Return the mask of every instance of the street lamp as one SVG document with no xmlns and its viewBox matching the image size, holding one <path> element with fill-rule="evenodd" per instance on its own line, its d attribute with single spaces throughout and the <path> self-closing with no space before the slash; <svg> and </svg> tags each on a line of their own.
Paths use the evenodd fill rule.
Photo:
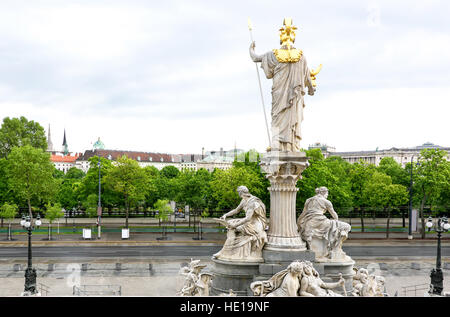
<svg viewBox="0 0 450 317">
<path fill-rule="evenodd" d="M 413 154 L 411 157 L 410 174 L 410 179 L 409 198 L 409 222 L 408 235 L 408 239 L 413 239 L 412 228 L 412 199 L 413 181 L 413 156 L 414 158 Z"/>
<path fill-rule="evenodd" d="M 450 228 L 447 217 L 442 217 L 437 220 L 436 231 L 438 235 L 437 253 L 436 264 L 436 268 L 432 270 L 430 274 L 431 280 L 430 288 L 429 293 L 435 295 L 442 295 L 443 287 L 443 275 L 441 267 L 441 236 L 442 232 L 447 232 Z M 433 226 L 433 220 L 430 215 L 426 224 L 429 232 Z"/>
<path fill-rule="evenodd" d="M 97 212 L 98 218 L 97 222 L 98 228 L 97 232 L 98 234 L 98 239 L 101 239 L 101 217 L 102 213 L 101 200 L 101 166 L 100 157 L 97 165 L 98 165 L 99 170 L 99 181 L 98 206 Z"/>
<path fill-rule="evenodd" d="M 36 287 L 36 269 L 32 267 L 32 245 L 31 241 L 32 231 L 35 229 L 32 222 L 32 218 L 29 216 L 22 216 L 21 224 L 28 232 L 28 264 L 27 268 L 25 272 L 25 282 L 24 291 L 23 295 L 27 296 L 30 295 L 34 295 L 38 293 Z M 34 226 L 39 227 L 42 223 L 40 219 L 40 215 L 38 215 L 35 221 Z"/>
</svg>

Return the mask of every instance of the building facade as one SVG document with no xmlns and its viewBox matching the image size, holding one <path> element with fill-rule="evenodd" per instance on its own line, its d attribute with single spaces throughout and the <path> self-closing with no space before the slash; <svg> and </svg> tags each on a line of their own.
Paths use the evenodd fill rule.
<svg viewBox="0 0 450 317">
<path fill-rule="evenodd" d="M 48 146 L 47 150 L 50 154 L 50 160 L 54 165 L 56 169 L 66 173 L 69 169 L 73 167 L 77 167 L 76 161 L 81 155 L 81 153 L 73 153 L 69 152 L 68 145 L 66 137 L 66 131 L 64 131 L 63 141 L 61 151 L 55 151 L 53 145 L 51 138 L 50 126 L 49 124 L 47 140 Z"/>
<path fill-rule="evenodd" d="M 55 167 L 57 169 L 65 173 L 67 173 L 68 170 L 73 167 L 77 167 L 76 162 L 81 153 L 67 153 L 69 154 L 65 155 L 62 153 L 56 152 L 52 152 L 51 156 L 51 160 Z"/>
<path fill-rule="evenodd" d="M 81 156 L 77 158 L 76 163 L 76 167 L 82 170 L 86 173 L 88 171 L 90 166 L 88 159 L 95 156 L 102 157 L 109 160 L 116 161 L 119 157 L 125 156 L 138 162 L 141 167 L 152 166 L 156 167 L 159 170 L 167 166 L 174 166 L 179 169 L 181 168 L 181 162 L 177 162 L 175 157 L 169 154 L 153 153 L 133 151 L 112 150 L 104 149 L 95 149 L 91 150 L 86 150 Z"/>
<path fill-rule="evenodd" d="M 416 161 L 418 158 L 422 149 L 439 149 L 447 152 L 447 160 L 450 160 L 450 147 L 444 147 L 430 143 L 425 143 L 422 145 L 410 148 L 395 148 L 381 150 L 367 151 L 342 152 L 330 151 L 327 150 L 328 146 L 324 145 L 313 147 L 312 145 L 307 149 L 317 148 L 321 148 L 324 155 L 324 157 L 335 156 L 339 156 L 344 160 L 352 164 L 361 161 L 378 166 L 381 160 L 386 157 L 391 157 L 404 168 L 406 164 L 411 162 L 411 160 Z"/>
</svg>

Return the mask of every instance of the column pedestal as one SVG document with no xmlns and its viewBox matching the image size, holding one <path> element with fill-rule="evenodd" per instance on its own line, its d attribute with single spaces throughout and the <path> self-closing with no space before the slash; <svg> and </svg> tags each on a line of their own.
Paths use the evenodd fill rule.
<svg viewBox="0 0 450 317">
<path fill-rule="evenodd" d="M 298 189 L 296 185 L 297 180 L 301 177 L 301 174 L 308 164 L 305 152 L 283 152 L 275 151 L 264 155 L 260 164 L 271 184 L 268 189 L 270 193 L 270 218 L 268 236 L 268 241 L 264 248 L 265 250 L 278 251 L 302 251 L 306 250 L 306 245 L 299 235 L 296 222 L 296 196 Z"/>
</svg>

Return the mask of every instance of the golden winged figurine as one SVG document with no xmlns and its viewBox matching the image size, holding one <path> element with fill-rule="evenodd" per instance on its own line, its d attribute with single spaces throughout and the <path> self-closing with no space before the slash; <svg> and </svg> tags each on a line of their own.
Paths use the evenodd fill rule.
<svg viewBox="0 0 450 317">
<path fill-rule="evenodd" d="M 315 77 L 321 70 L 323 65 L 321 63 L 316 70 L 311 69 L 310 71 L 310 75 L 312 83 L 312 86 L 315 87 L 317 86 L 316 81 L 316 77 Z"/>
</svg>

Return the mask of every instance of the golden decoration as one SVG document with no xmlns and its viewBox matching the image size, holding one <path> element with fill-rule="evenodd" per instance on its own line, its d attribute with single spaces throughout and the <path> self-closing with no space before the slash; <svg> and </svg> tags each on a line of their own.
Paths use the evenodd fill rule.
<svg viewBox="0 0 450 317">
<path fill-rule="evenodd" d="M 323 65 L 321 63 L 316 70 L 311 69 L 310 71 L 310 75 L 313 88 L 317 86 L 316 81 L 316 77 L 315 77 L 321 70 Z"/>
<path fill-rule="evenodd" d="M 299 61 L 303 53 L 301 50 L 296 49 L 292 48 L 293 49 L 274 49 L 273 51 L 278 61 L 282 63 L 293 63 Z"/>
<path fill-rule="evenodd" d="M 293 26 L 292 22 L 292 18 L 284 18 L 283 22 L 283 26 L 280 30 L 280 43 L 282 47 L 281 49 L 274 49 L 273 51 L 278 61 L 282 63 L 294 63 L 300 60 L 301 56 L 303 54 L 301 50 L 296 49 L 292 46 L 295 40 L 296 33 L 297 27 Z"/>
<path fill-rule="evenodd" d="M 295 41 L 295 37 L 296 35 L 295 30 L 297 30 L 297 27 L 293 26 L 292 23 L 292 18 L 284 18 L 283 23 L 283 27 L 279 30 L 280 32 L 280 42 L 281 46 L 286 46 L 289 50 L 292 46 L 292 45 Z"/>
</svg>

